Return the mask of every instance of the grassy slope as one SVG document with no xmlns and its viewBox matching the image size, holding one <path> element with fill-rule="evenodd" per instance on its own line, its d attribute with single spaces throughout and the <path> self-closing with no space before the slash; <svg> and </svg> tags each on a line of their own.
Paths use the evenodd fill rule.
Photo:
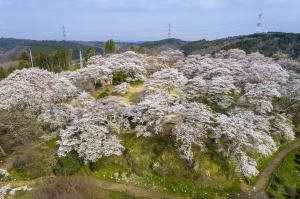
<svg viewBox="0 0 300 199">
<path fill-rule="evenodd" d="M 267 192 L 268 192 L 275 197 L 279 199 L 287 198 L 291 197 L 292 198 L 296 196 L 298 193 L 298 197 L 300 197 L 300 164 L 295 163 L 296 156 L 300 157 L 300 148 L 299 148 L 294 151 L 287 157 L 285 159 L 273 175 L 269 183 L 269 187 L 267 188 Z"/>
<path fill-rule="evenodd" d="M 226 198 L 227 194 L 233 194 L 239 191 L 239 182 L 233 170 L 224 162 L 212 158 L 209 151 L 203 152 L 197 151 L 195 158 L 197 163 L 193 166 L 188 165 L 187 162 L 180 157 L 176 147 L 166 138 L 154 137 L 150 138 L 138 137 L 133 133 L 128 133 L 119 135 L 122 142 L 126 149 L 124 155 L 119 157 L 114 156 L 102 158 L 98 162 L 82 167 L 78 174 L 93 176 L 100 179 L 135 185 L 143 187 L 157 189 L 177 195 L 188 196 L 192 196 L 195 198 L 214 198 L 217 194 L 222 198 Z"/>
</svg>

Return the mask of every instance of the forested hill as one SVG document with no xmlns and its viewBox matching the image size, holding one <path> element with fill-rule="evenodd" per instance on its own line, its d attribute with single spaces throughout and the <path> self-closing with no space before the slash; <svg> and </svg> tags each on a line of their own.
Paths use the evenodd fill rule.
<svg viewBox="0 0 300 199">
<path fill-rule="evenodd" d="M 98 53 L 102 52 L 103 43 L 101 42 L 88 42 L 66 41 L 53 41 L 45 40 L 41 41 L 33 40 L 18 39 L 8 38 L 0 38 L 0 63 L 6 62 L 9 61 L 16 60 L 19 56 L 24 50 L 31 49 L 34 56 L 42 52 L 46 52 L 50 53 L 57 50 L 64 49 L 71 49 L 72 51 L 72 55 L 73 59 L 78 59 L 79 57 L 79 49 L 82 49 L 84 52 L 87 48 L 91 47 L 95 48 Z"/>
<path fill-rule="evenodd" d="M 266 56 L 271 56 L 275 53 L 280 52 L 287 54 L 295 58 L 300 58 L 300 34 L 291 33 L 269 32 L 271 33 L 255 34 L 244 36 L 240 36 L 221 39 L 210 41 L 205 40 L 201 40 L 193 42 L 190 42 L 182 47 L 181 50 L 183 50 L 186 55 L 191 54 L 198 54 L 196 53 L 205 54 L 209 54 L 217 52 L 221 50 L 227 50 L 237 48 L 241 49 L 249 53 L 258 51 Z"/>
<path fill-rule="evenodd" d="M 227 50 L 237 48 L 241 49 L 249 53 L 258 51 L 266 56 L 271 56 L 277 52 L 281 52 L 289 55 L 295 58 L 300 58 L 300 33 L 289 33 L 269 32 L 271 33 L 256 34 L 232 37 L 214 40 L 202 40 L 189 42 L 178 39 L 166 39 L 157 41 L 137 42 L 117 42 L 118 47 L 120 48 L 120 52 L 130 50 L 142 53 L 146 53 L 155 54 L 160 52 L 169 48 L 182 50 L 186 55 L 193 54 L 209 54 L 217 52 L 221 50 Z M 35 56 L 41 52 L 52 52 L 61 49 L 71 49 L 72 53 L 73 59 L 79 59 L 79 49 L 85 50 L 90 47 L 95 48 L 97 53 L 101 53 L 105 42 L 89 41 L 91 42 L 79 41 L 51 41 L 47 40 L 43 41 L 30 40 L 6 38 L 0 38 L 0 63 L 2 63 L 17 59 L 23 50 L 30 48 Z"/>
</svg>

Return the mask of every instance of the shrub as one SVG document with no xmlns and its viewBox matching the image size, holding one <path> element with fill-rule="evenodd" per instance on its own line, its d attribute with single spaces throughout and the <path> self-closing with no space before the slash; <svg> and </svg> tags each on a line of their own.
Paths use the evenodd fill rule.
<svg viewBox="0 0 300 199">
<path fill-rule="evenodd" d="M 57 162 L 57 164 L 54 168 L 53 170 L 56 176 L 57 175 L 71 175 L 76 173 L 80 168 L 83 164 L 83 163 L 79 158 L 77 153 L 75 152 L 71 152 L 64 157 L 60 157 Z"/>
<path fill-rule="evenodd" d="M 42 132 L 41 131 L 39 124 L 33 119 L 29 119 L 24 116 L 22 112 L 18 111 L 13 111 L 9 112 L 5 111 L 0 111 L 0 158 L 1 160 L 1 156 L 8 155 L 15 151 L 17 147 L 24 146 L 22 145 L 28 144 L 34 140 L 38 133 Z"/>
<path fill-rule="evenodd" d="M 53 171 L 52 168 L 56 165 L 56 161 L 55 156 L 57 147 L 56 146 L 56 139 L 54 139 L 46 143 L 43 139 L 43 145 L 39 145 L 32 148 L 25 146 L 19 149 L 18 150 L 14 156 L 12 167 L 16 178 L 22 178 L 20 179 L 29 178 L 34 179 L 42 176 L 53 175 Z"/>
<path fill-rule="evenodd" d="M 106 90 L 102 92 L 97 96 L 97 99 L 101 99 L 106 97 L 110 95 L 108 90 Z"/>
<path fill-rule="evenodd" d="M 128 78 L 128 74 L 124 72 L 117 72 L 113 74 L 113 79 L 112 81 L 113 85 L 118 85 L 124 82 L 126 82 L 127 78 Z"/>
</svg>

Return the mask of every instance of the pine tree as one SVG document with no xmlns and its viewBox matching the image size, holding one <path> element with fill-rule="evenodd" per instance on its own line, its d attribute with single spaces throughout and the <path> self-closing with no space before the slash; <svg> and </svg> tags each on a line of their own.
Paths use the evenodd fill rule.
<svg viewBox="0 0 300 199">
<path fill-rule="evenodd" d="M 105 54 L 111 54 L 116 52 L 117 51 L 117 47 L 116 43 L 112 40 L 108 40 L 105 44 Z"/>
<path fill-rule="evenodd" d="M 27 53 L 28 52 L 23 51 L 25 52 L 22 52 L 19 58 L 19 65 L 18 67 L 19 69 L 28 68 L 30 67 L 30 59 Z"/>
<path fill-rule="evenodd" d="M 85 62 L 87 62 L 89 58 L 96 55 L 96 49 L 91 47 L 92 48 L 88 48 L 86 52 L 85 58 Z"/>
<path fill-rule="evenodd" d="M 2 68 L 4 67 L 0 67 L 0 79 L 4 79 L 6 77 L 6 73 L 4 69 Z"/>
</svg>

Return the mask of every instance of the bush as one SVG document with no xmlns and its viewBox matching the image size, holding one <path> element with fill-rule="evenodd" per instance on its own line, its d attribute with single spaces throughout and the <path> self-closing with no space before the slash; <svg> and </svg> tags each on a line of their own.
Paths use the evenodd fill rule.
<svg viewBox="0 0 300 199">
<path fill-rule="evenodd" d="M 73 151 L 74 152 L 70 152 L 67 156 L 58 158 L 57 164 L 54 168 L 53 170 L 56 176 L 57 175 L 72 175 L 76 173 L 83 165 L 83 163 L 81 159 L 79 158 L 77 153 Z"/>
<path fill-rule="evenodd" d="M 14 177 L 20 179 L 29 178 L 34 179 L 43 176 L 53 175 L 53 171 L 52 167 L 56 165 L 56 161 L 55 156 L 57 148 L 56 143 L 56 139 L 46 142 L 43 140 L 40 141 L 44 143 L 41 145 L 38 143 L 32 148 L 25 146 L 21 148 L 15 153 L 12 165 L 12 172 Z"/>
<path fill-rule="evenodd" d="M 106 90 L 102 92 L 97 96 L 97 99 L 101 99 L 106 97 L 110 95 L 110 94 L 108 90 Z"/>
<path fill-rule="evenodd" d="M 4 111 L 0 111 L 0 161 L 2 156 L 8 155 L 12 153 L 17 150 L 17 148 L 30 143 L 36 138 L 38 134 L 42 132 L 40 127 L 38 123 L 33 119 L 29 119 L 24 116 L 22 112 L 18 111 L 14 111 L 8 112 Z"/>
<path fill-rule="evenodd" d="M 124 72 L 117 72 L 113 74 L 113 79 L 112 81 L 113 85 L 118 85 L 124 82 L 126 82 L 127 78 L 128 78 L 128 74 L 127 74 Z"/>
</svg>

